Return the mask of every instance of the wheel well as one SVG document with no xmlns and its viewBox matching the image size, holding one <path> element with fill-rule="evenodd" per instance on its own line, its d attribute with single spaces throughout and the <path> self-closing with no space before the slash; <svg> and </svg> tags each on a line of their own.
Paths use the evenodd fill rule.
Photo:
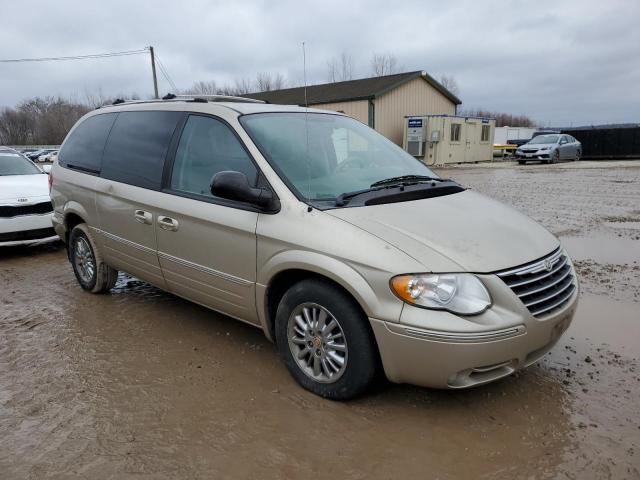
<svg viewBox="0 0 640 480">
<path fill-rule="evenodd" d="M 87 223 L 80 216 L 74 213 L 68 213 L 65 217 L 64 221 L 65 225 L 65 244 L 67 248 L 67 253 L 69 256 L 69 237 L 71 232 L 75 226 L 82 223 Z"/>
<path fill-rule="evenodd" d="M 323 275 L 305 270 L 293 269 L 280 272 L 270 281 L 266 296 L 269 334 L 275 341 L 275 319 L 278 306 L 283 296 L 290 287 L 302 280 L 313 278 L 321 279 L 339 288 L 352 298 L 366 317 L 366 314 L 363 308 L 348 290 L 335 281 Z"/>
</svg>

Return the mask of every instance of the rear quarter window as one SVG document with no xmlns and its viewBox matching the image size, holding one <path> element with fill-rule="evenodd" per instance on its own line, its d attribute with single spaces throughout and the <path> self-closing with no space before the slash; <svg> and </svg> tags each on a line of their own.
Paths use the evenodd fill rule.
<svg viewBox="0 0 640 480">
<path fill-rule="evenodd" d="M 92 116 L 86 119 L 75 128 L 68 137 L 59 153 L 59 164 L 69 168 L 73 168 L 93 173 L 99 173 L 101 169 L 102 159 L 104 149 L 107 138 L 117 115 L 116 113 L 109 113 Z"/>
<path fill-rule="evenodd" d="M 178 123 L 183 116 L 183 112 L 165 111 L 136 111 L 134 112 L 120 112 L 112 128 L 105 150 L 101 176 L 115 181 L 150 189 L 159 190 L 161 185 L 164 163 L 170 142 Z"/>
</svg>

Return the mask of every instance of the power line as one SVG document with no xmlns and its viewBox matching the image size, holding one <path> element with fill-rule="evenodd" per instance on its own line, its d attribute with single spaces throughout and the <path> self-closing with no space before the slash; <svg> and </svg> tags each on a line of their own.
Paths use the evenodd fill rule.
<svg viewBox="0 0 640 480">
<path fill-rule="evenodd" d="M 126 51 L 84 55 L 69 56 L 51 57 L 30 58 L 8 59 L 0 59 L 0 63 L 16 63 L 33 62 L 56 61 L 63 61 L 78 60 L 113 57 L 132 55 L 147 53 L 149 49 L 145 49 Z"/>
<path fill-rule="evenodd" d="M 175 84 L 169 75 L 167 70 L 163 63 L 161 61 L 158 55 L 154 53 L 156 59 L 160 68 L 160 70 L 163 75 L 175 93 L 177 93 L 178 90 Z"/>
</svg>

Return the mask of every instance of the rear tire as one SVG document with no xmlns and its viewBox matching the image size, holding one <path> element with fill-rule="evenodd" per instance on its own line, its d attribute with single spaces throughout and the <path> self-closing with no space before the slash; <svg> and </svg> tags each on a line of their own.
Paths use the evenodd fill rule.
<svg viewBox="0 0 640 480">
<path fill-rule="evenodd" d="M 579 150 L 577 150 L 576 155 L 574 159 L 574 161 L 579 161 L 581 156 L 581 151 Z"/>
<path fill-rule="evenodd" d="M 83 223 L 75 226 L 72 230 L 69 236 L 69 258 L 75 275 L 78 282 L 83 289 L 95 293 L 103 293 L 108 291 L 115 286 L 117 279 L 118 271 L 104 263 L 102 255 L 87 225 Z"/>
<path fill-rule="evenodd" d="M 369 389 L 376 376 L 379 361 L 375 340 L 366 316 L 352 297 L 335 285 L 322 279 L 307 279 L 295 284 L 285 293 L 277 309 L 275 325 L 276 342 L 280 356 L 294 379 L 304 388 L 322 397 L 337 400 L 347 400 L 362 394 Z"/>
</svg>

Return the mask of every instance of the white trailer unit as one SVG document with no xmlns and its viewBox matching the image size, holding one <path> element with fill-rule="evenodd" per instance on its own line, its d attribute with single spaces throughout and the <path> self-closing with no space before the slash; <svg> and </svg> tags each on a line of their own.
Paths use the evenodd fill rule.
<svg viewBox="0 0 640 480">
<path fill-rule="evenodd" d="M 505 126 L 503 127 L 496 127 L 495 130 L 494 140 L 494 144 L 498 145 L 502 145 L 507 144 L 511 140 L 530 140 L 533 134 L 536 130 L 536 128 L 520 127 L 511 127 Z"/>
<path fill-rule="evenodd" d="M 487 118 L 440 115 L 425 115 L 423 116 L 411 116 L 405 117 L 403 147 L 407 152 L 423 161 L 428 165 L 441 165 L 453 163 L 466 163 L 492 160 L 495 126 L 495 120 Z"/>
</svg>

